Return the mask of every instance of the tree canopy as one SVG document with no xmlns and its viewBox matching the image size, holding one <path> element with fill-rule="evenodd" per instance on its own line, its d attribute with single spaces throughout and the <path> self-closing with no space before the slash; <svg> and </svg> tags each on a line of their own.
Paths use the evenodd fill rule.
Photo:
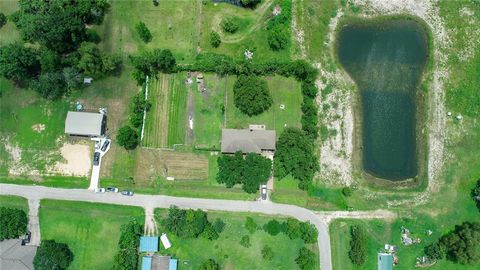
<svg viewBox="0 0 480 270">
<path fill-rule="evenodd" d="M 213 48 L 217 48 L 219 47 L 221 43 L 221 39 L 219 34 L 217 32 L 213 31 L 211 31 L 210 36 L 210 43 Z"/>
<path fill-rule="evenodd" d="M 137 131 L 128 126 L 124 126 L 119 129 L 117 134 L 116 139 L 119 145 L 123 146 L 126 150 L 131 150 L 136 148 L 139 142 Z"/>
<path fill-rule="evenodd" d="M 232 17 L 227 17 L 223 18 L 220 24 L 224 32 L 232 34 L 236 32 L 239 29 L 240 25 L 240 20 L 239 18 L 235 16 L 230 16 Z"/>
<path fill-rule="evenodd" d="M 199 270 L 220 270 L 220 266 L 216 261 L 212 259 L 207 259 L 209 260 L 204 261 L 199 268 Z"/>
<path fill-rule="evenodd" d="M 218 238 L 218 234 L 215 230 L 211 223 L 207 220 L 207 213 L 199 209 L 198 210 L 188 209 L 187 210 L 176 207 L 171 207 L 168 212 L 168 215 L 166 219 L 164 219 L 164 225 L 169 231 L 182 238 L 196 238 L 200 236 L 203 236 L 208 239 L 213 240 Z"/>
<path fill-rule="evenodd" d="M 315 253 L 314 253 L 307 248 L 303 247 L 299 250 L 299 254 L 295 261 L 300 268 L 300 269 L 305 270 L 312 270 L 317 268 L 316 265 L 316 258 Z"/>
<path fill-rule="evenodd" d="M 122 225 L 120 238 L 118 244 L 118 251 L 114 259 L 113 270 L 128 270 L 137 268 L 138 260 L 138 252 L 139 242 L 140 238 L 143 233 L 143 226 L 135 220 L 131 220 L 129 223 Z"/>
<path fill-rule="evenodd" d="M 4 207 L 0 207 L 0 241 L 7 239 L 13 239 L 25 234 L 26 232 L 28 221 L 26 213 L 22 210 Z"/>
<path fill-rule="evenodd" d="M 175 69 L 176 65 L 176 61 L 171 51 L 167 49 L 163 50 L 157 49 L 152 50 L 154 51 L 144 51 L 136 55 L 131 55 L 130 59 L 135 69 L 133 73 L 134 78 L 137 82 L 142 83 L 147 75 L 150 76 L 156 76 L 159 72 L 166 73 L 172 73 Z"/>
<path fill-rule="evenodd" d="M 364 264 L 366 260 L 367 252 L 367 241 L 364 229 L 360 226 L 359 225 L 355 225 L 351 227 L 351 237 L 349 255 L 350 260 L 355 264 L 359 266 Z"/>
<path fill-rule="evenodd" d="M 4 13 L 1 13 L 0 11 L 0 30 L 7 22 L 7 18 Z"/>
<path fill-rule="evenodd" d="M 135 27 L 136 30 L 140 38 L 146 43 L 150 42 L 152 39 L 152 35 L 150 31 L 147 27 L 144 22 L 140 21 Z"/>
<path fill-rule="evenodd" d="M 271 97 L 268 89 L 267 82 L 259 77 L 250 75 L 240 75 L 234 85 L 234 103 L 237 108 L 243 113 L 249 116 L 257 115 L 269 109 L 273 103 L 272 97 Z"/>
<path fill-rule="evenodd" d="M 58 269 L 60 270 L 67 269 L 73 260 L 73 254 L 70 250 L 67 244 L 63 243 L 58 243 L 53 240 L 43 240 L 38 248 L 35 256 L 33 262 L 34 268 L 37 270 L 45 270 Z"/>
<path fill-rule="evenodd" d="M 33 80 L 30 84 L 30 87 L 41 95 L 42 97 L 53 100 L 61 98 L 65 94 L 67 90 L 67 85 L 63 73 L 59 72 L 52 72 L 46 73 L 40 75 L 37 80 Z"/>
<path fill-rule="evenodd" d="M 0 48 L 0 75 L 10 80 L 19 81 L 33 77 L 40 71 L 40 64 L 37 58 L 38 54 L 34 49 L 26 47 L 19 43 L 14 43 L 1 47 Z"/>
<path fill-rule="evenodd" d="M 217 182 L 225 184 L 227 188 L 230 188 L 237 184 L 241 184 L 244 191 L 248 193 L 255 193 L 259 188 L 261 184 L 266 183 L 271 173 L 271 161 L 265 157 L 252 153 L 247 154 L 245 158 L 243 158 L 243 154 L 239 151 L 232 155 L 220 155 L 217 160 L 219 167 L 219 171 L 217 174 Z"/>
<path fill-rule="evenodd" d="M 440 239 L 439 244 L 443 246 L 445 250 L 447 259 L 456 262 L 463 264 L 475 264 L 480 262 L 480 223 L 476 222 L 465 222 L 460 225 L 456 225 L 454 231 L 451 232 L 445 235 Z"/>
<path fill-rule="evenodd" d="M 295 178 L 300 180 L 299 187 L 302 189 L 306 189 L 312 180 L 315 173 L 319 169 L 318 160 L 314 153 L 314 146 L 312 141 L 307 137 L 303 131 L 297 128 L 286 128 L 280 136 L 277 142 L 276 150 L 274 160 L 274 170 L 277 177 L 282 178 L 290 174 Z"/>
<path fill-rule="evenodd" d="M 479 211 L 480 211 L 480 179 L 478 179 L 474 188 L 472 189 L 471 194 L 472 198 L 474 201 Z"/>
</svg>

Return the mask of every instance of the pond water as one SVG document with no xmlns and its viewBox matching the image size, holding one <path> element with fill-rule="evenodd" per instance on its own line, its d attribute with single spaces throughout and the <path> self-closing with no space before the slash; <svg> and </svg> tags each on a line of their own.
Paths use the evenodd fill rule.
<svg viewBox="0 0 480 270">
<path fill-rule="evenodd" d="M 367 20 L 346 24 L 339 31 L 337 43 L 337 51 L 340 62 L 343 67 L 352 77 L 360 91 L 360 100 L 361 114 L 359 118 L 362 123 L 362 157 L 363 169 L 368 173 L 376 177 L 391 180 L 401 180 L 415 177 L 417 172 L 416 129 L 416 114 L 417 110 L 416 93 L 427 59 L 428 52 L 427 35 L 423 27 L 414 21 L 405 19 L 392 19 L 383 21 Z"/>
</svg>

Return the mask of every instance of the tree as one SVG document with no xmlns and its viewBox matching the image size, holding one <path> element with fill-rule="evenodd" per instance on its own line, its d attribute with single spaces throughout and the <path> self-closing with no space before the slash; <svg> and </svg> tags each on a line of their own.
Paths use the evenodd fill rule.
<svg viewBox="0 0 480 270">
<path fill-rule="evenodd" d="M 231 16 L 233 17 L 226 17 L 221 21 L 220 25 L 224 32 L 232 34 L 236 32 L 239 28 L 240 26 L 240 19 L 237 17 L 235 16 Z"/>
<path fill-rule="evenodd" d="M 14 43 L 1 47 L 0 48 L 0 75 L 8 79 L 16 81 L 20 81 L 31 78 L 37 75 L 40 69 L 40 65 L 37 59 L 37 52 L 30 48 L 25 47 L 18 43 Z"/>
<path fill-rule="evenodd" d="M 137 55 L 133 55 L 129 57 L 131 62 L 135 69 L 132 75 L 137 82 L 142 83 L 147 75 L 150 76 L 156 76 L 158 72 L 169 73 L 173 72 L 176 67 L 176 61 L 173 55 L 170 50 L 164 50 L 156 49 L 152 51 L 144 51 Z"/>
<path fill-rule="evenodd" d="M 140 21 L 135 27 L 136 30 L 142 40 L 146 43 L 150 42 L 152 39 L 152 35 L 150 31 L 147 27 L 144 22 Z"/>
<path fill-rule="evenodd" d="M 442 244 L 438 243 L 434 243 L 429 245 L 424 248 L 425 255 L 431 260 L 433 261 L 443 259 L 445 256 L 445 248 Z"/>
<path fill-rule="evenodd" d="M 220 266 L 216 261 L 212 259 L 209 259 L 202 263 L 199 269 L 200 270 L 220 270 Z"/>
<path fill-rule="evenodd" d="M 122 64 L 122 60 L 120 56 L 117 54 L 103 54 L 101 58 L 102 64 L 102 73 L 105 75 L 114 75 L 120 68 Z"/>
<path fill-rule="evenodd" d="M 365 232 L 363 228 L 364 227 L 358 226 L 360 225 L 355 225 L 351 227 L 351 237 L 349 255 L 350 260 L 355 264 L 360 266 L 364 264 L 366 259 L 367 251 L 367 245 Z"/>
<path fill-rule="evenodd" d="M 0 29 L 5 25 L 7 21 L 7 16 L 6 18 L 5 14 L 0 12 Z"/>
<path fill-rule="evenodd" d="M 102 73 L 102 56 L 100 51 L 97 46 L 93 43 L 89 42 L 83 42 L 78 50 L 80 57 L 77 67 L 81 70 L 86 74 L 92 76 L 100 76 Z"/>
<path fill-rule="evenodd" d="M 178 236 L 182 238 L 196 238 L 201 235 L 211 240 L 218 239 L 218 234 L 207 218 L 207 214 L 201 210 L 194 210 L 190 209 L 184 210 L 177 207 L 170 207 L 167 218 L 163 222 L 166 229 Z"/>
<path fill-rule="evenodd" d="M 267 35 L 267 40 L 269 45 L 272 50 L 276 51 L 284 49 L 288 47 L 289 43 L 289 35 L 288 28 L 283 27 L 279 26 L 277 26 L 268 30 Z"/>
<path fill-rule="evenodd" d="M 249 234 L 253 234 L 256 231 L 258 226 L 255 222 L 252 217 L 246 217 L 245 226 L 245 228 L 251 233 Z"/>
<path fill-rule="evenodd" d="M 302 233 L 300 229 L 300 221 L 299 221 L 296 219 L 292 218 L 288 218 L 286 222 L 286 229 L 285 233 L 289 236 L 290 239 L 296 239 L 301 237 L 302 235 Z"/>
<path fill-rule="evenodd" d="M 266 183 L 271 173 L 272 164 L 270 159 L 254 153 L 248 153 L 244 161 L 244 170 L 242 174 L 243 182 L 242 188 L 245 192 L 250 193 L 254 193 L 258 191 L 260 185 Z"/>
<path fill-rule="evenodd" d="M 250 8 L 255 8 L 257 4 L 258 5 L 261 1 L 262 0 L 241 0 L 241 2 L 242 6 Z"/>
<path fill-rule="evenodd" d="M 262 254 L 262 258 L 268 261 L 271 261 L 272 260 L 274 255 L 273 252 L 272 247 L 271 249 L 268 245 L 264 246 L 261 252 Z"/>
<path fill-rule="evenodd" d="M 303 131 L 296 128 L 286 128 L 280 136 L 278 141 L 274 159 L 274 171 L 276 176 L 281 179 L 290 174 L 296 179 L 300 180 L 299 187 L 302 189 L 307 189 L 314 176 L 315 172 L 319 170 L 318 160 L 314 152 L 313 142 L 307 137 Z"/>
<path fill-rule="evenodd" d="M 309 222 L 301 222 L 299 227 L 301 234 L 301 238 L 307 243 L 311 244 L 316 243 L 318 235 L 318 231 L 314 225 Z"/>
<path fill-rule="evenodd" d="M 83 82 L 82 77 L 82 75 L 78 69 L 74 67 L 67 67 L 63 69 L 63 76 L 64 76 L 67 87 L 67 89 L 76 89 L 80 88 Z"/>
<path fill-rule="evenodd" d="M 272 219 L 264 225 L 263 229 L 269 234 L 273 236 L 275 236 L 279 234 L 282 230 L 282 226 L 277 220 L 273 219 Z"/>
<path fill-rule="evenodd" d="M 244 235 L 241 239 L 240 244 L 244 247 L 249 248 L 251 246 L 250 239 L 248 235 Z"/>
<path fill-rule="evenodd" d="M 243 154 L 239 151 L 232 156 L 230 155 L 220 155 L 217 160 L 219 170 L 216 177 L 218 183 L 225 184 L 227 188 L 232 188 L 234 185 L 242 183 L 243 178 L 242 174 L 244 170 L 244 165 Z"/>
<path fill-rule="evenodd" d="M 268 90 L 267 82 L 259 77 L 254 76 L 240 75 L 234 85 L 234 103 L 237 108 L 243 113 L 250 116 L 258 115 L 267 110 L 271 107 L 273 101 Z"/>
<path fill-rule="evenodd" d="M 213 31 L 211 31 L 210 36 L 210 43 L 213 48 L 217 48 L 219 47 L 221 43 L 221 39 L 219 34 L 217 32 Z"/>
<path fill-rule="evenodd" d="M 460 225 L 456 225 L 454 230 L 446 235 L 443 236 L 440 240 L 440 244 L 445 247 L 446 255 L 447 259 L 456 262 L 463 264 L 474 264 L 480 262 L 480 246 L 477 244 L 480 243 L 480 223 L 476 222 L 465 222 Z"/>
<path fill-rule="evenodd" d="M 28 221 L 26 213 L 22 210 L 4 207 L 0 207 L 0 241 L 7 239 L 13 239 L 25 234 L 26 232 Z"/>
<path fill-rule="evenodd" d="M 139 242 L 140 238 L 143 233 L 143 226 L 133 219 L 129 223 L 122 225 L 120 237 L 118 244 L 118 251 L 114 259 L 113 270 L 123 270 L 136 269 L 138 262 L 138 252 Z"/>
<path fill-rule="evenodd" d="M 219 218 L 218 218 L 214 221 L 213 226 L 213 227 L 218 234 L 220 234 L 224 229 L 226 225 L 225 222 L 224 222 Z"/>
<path fill-rule="evenodd" d="M 124 126 L 120 128 L 116 137 L 116 139 L 119 145 L 123 146 L 126 150 L 131 150 L 136 148 L 139 142 L 138 140 L 138 136 L 137 131 L 128 126 Z"/>
<path fill-rule="evenodd" d="M 303 247 L 299 250 L 299 254 L 295 261 L 300 268 L 300 269 L 305 270 L 312 270 L 317 268 L 316 265 L 316 257 L 314 253 L 305 247 Z"/>
<path fill-rule="evenodd" d="M 73 254 L 70 250 L 67 244 L 62 243 L 58 243 L 53 240 L 43 240 L 38 248 L 35 256 L 33 262 L 34 267 L 36 270 L 67 269 L 73 260 Z"/>
<path fill-rule="evenodd" d="M 472 189 L 471 194 L 472 198 L 476 204 L 477 207 L 480 212 L 480 179 L 478 179 L 475 187 Z"/>
<path fill-rule="evenodd" d="M 219 234 L 216 230 L 212 224 L 207 221 L 207 224 L 206 222 L 203 232 L 200 234 L 205 238 L 206 238 L 210 240 L 215 240 L 219 238 Z"/>
<path fill-rule="evenodd" d="M 53 72 L 60 70 L 61 70 L 62 67 L 60 58 L 56 52 L 46 49 L 45 48 L 40 55 L 40 61 L 41 69 L 42 73 Z"/>
<path fill-rule="evenodd" d="M 39 76 L 38 80 L 34 80 L 30 83 L 30 87 L 37 92 L 43 97 L 51 100 L 55 100 L 61 98 L 67 91 L 67 84 L 63 75 L 63 73 L 59 72 L 49 72 L 51 73 L 46 73 Z"/>
</svg>

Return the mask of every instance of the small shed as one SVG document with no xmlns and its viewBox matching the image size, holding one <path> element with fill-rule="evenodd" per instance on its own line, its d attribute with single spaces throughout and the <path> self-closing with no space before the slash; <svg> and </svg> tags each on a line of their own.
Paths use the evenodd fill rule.
<svg viewBox="0 0 480 270">
<path fill-rule="evenodd" d="M 140 238 L 140 246 L 139 251 L 142 252 L 158 252 L 159 242 L 158 244 L 159 237 L 157 236 L 144 236 Z"/>
<path fill-rule="evenodd" d="M 378 253 L 377 259 L 378 263 L 378 270 L 393 270 L 394 261 L 393 256 L 392 254 L 386 253 Z"/>
<path fill-rule="evenodd" d="M 164 246 L 165 249 L 169 249 L 171 246 L 171 244 L 166 234 L 164 233 L 163 233 L 160 238 L 163 246 Z"/>
<path fill-rule="evenodd" d="M 152 266 L 152 257 L 144 256 L 142 259 L 142 261 L 141 270 L 151 270 Z"/>
<path fill-rule="evenodd" d="M 89 77 L 85 77 L 83 82 L 85 83 L 83 84 L 91 84 L 93 80 L 93 78 Z"/>
</svg>

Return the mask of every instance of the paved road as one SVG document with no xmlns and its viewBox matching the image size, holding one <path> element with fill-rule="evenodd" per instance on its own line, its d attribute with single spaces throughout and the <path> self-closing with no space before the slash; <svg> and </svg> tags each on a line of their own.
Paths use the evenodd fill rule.
<svg viewBox="0 0 480 270">
<path fill-rule="evenodd" d="M 296 206 L 262 201 L 243 201 L 189 198 L 175 197 L 160 195 L 147 195 L 137 194 L 131 197 L 125 196 L 118 193 L 107 193 L 99 194 L 88 190 L 78 189 L 66 189 L 52 188 L 40 186 L 26 186 L 7 184 L 0 184 L 0 195 L 15 195 L 24 197 L 30 200 L 53 199 L 59 200 L 82 201 L 135 206 L 142 207 L 146 209 L 161 208 L 167 208 L 173 205 L 183 208 L 197 208 L 207 210 L 211 210 L 237 212 L 253 212 L 274 215 L 279 215 L 290 216 L 303 221 L 309 221 L 316 226 L 319 232 L 318 243 L 321 270 L 332 270 L 331 258 L 330 241 L 328 230 L 328 222 L 331 218 L 332 214 L 338 212 L 328 212 L 316 213 L 307 209 Z M 355 213 L 359 213 L 358 216 L 365 218 L 382 218 L 381 215 L 375 212 L 346 212 L 352 217 L 356 217 Z M 336 218 L 343 217 L 340 215 L 333 215 Z M 371 216 L 367 213 L 373 213 Z"/>
</svg>

